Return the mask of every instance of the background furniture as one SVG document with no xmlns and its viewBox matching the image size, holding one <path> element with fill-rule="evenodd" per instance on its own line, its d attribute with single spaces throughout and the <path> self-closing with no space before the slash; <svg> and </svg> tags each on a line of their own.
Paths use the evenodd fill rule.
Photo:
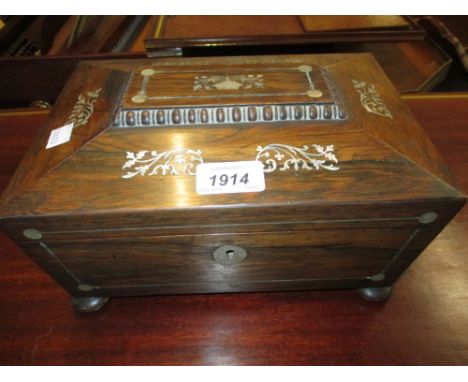
<svg viewBox="0 0 468 382">
<path fill-rule="evenodd" d="M 0 108 L 53 104 L 77 63 L 83 60 L 100 60 L 124 58 L 142 58 L 148 55 L 174 55 L 197 56 L 267 54 L 322 53 L 342 53 L 371 52 L 375 57 L 401 93 L 448 89 L 452 91 L 468 90 L 468 77 L 460 65 L 451 65 L 454 58 L 438 45 L 413 18 L 398 16 L 390 18 L 377 19 L 384 26 L 376 28 L 376 17 L 357 21 L 369 23 L 369 27 L 343 30 L 343 17 L 291 16 L 157 16 L 14 16 L 5 20 L 5 26 L 0 29 L 0 71 L 3 81 L 0 91 Z M 454 16 L 443 20 L 458 33 L 465 19 Z M 330 30 L 333 25 L 338 29 Z"/>
</svg>

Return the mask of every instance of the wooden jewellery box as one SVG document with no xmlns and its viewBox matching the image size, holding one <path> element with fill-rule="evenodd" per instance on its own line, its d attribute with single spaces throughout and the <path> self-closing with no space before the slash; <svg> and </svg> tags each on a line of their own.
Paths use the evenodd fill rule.
<svg viewBox="0 0 468 382">
<path fill-rule="evenodd" d="M 466 203 L 442 160 L 373 57 L 367 54 L 323 55 L 150 59 L 80 63 L 55 105 L 50 117 L 21 163 L 4 194 L 0 205 L 1 227 L 15 243 L 71 294 L 73 303 L 79 311 L 97 310 L 112 296 L 352 288 L 369 300 L 383 300 L 389 296 L 392 284 Z"/>
</svg>

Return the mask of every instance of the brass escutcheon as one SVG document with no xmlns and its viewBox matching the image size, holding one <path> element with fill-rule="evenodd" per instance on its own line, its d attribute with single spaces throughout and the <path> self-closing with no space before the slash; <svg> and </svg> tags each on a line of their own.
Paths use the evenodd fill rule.
<svg viewBox="0 0 468 382">
<path fill-rule="evenodd" d="M 232 265 L 240 262 L 244 260 L 247 256 L 247 251 L 243 248 L 238 246 L 232 245 L 224 245 L 214 250 L 212 255 L 214 260 L 218 263 L 222 265 Z"/>
</svg>

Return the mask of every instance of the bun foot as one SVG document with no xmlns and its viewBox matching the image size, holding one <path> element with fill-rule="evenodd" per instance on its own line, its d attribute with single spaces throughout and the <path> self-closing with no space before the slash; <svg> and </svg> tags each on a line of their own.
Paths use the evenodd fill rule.
<svg viewBox="0 0 468 382">
<path fill-rule="evenodd" d="M 392 286 L 387 286 L 385 287 L 371 287 L 367 288 L 357 289 L 358 294 L 364 299 L 369 301 L 378 302 L 382 302 L 386 300 L 390 297 L 392 290 Z"/>
<path fill-rule="evenodd" d="M 107 297 L 72 297 L 71 300 L 72 305 L 76 311 L 82 313 L 98 311 L 108 302 L 109 298 Z"/>
</svg>

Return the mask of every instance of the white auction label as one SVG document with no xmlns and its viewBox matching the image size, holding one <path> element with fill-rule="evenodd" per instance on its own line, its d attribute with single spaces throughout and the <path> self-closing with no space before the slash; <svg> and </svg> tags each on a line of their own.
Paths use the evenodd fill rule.
<svg viewBox="0 0 468 382">
<path fill-rule="evenodd" d="M 265 182 L 263 168 L 263 163 L 259 161 L 239 161 L 237 162 L 229 162 L 207 163 L 199 164 L 196 169 L 196 192 L 203 195 L 208 194 L 240 193 L 257 192 L 265 190 Z"/>
<path fill-rule="evenodd" d="M 69 141 L 71 136 L 71 135 L 74 125 L 73 123 L 70 123 L 59 128 L 52 130 L 50 134 L 46 148 L 47 149 L 60 145 Z"/>
</svg>

